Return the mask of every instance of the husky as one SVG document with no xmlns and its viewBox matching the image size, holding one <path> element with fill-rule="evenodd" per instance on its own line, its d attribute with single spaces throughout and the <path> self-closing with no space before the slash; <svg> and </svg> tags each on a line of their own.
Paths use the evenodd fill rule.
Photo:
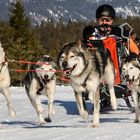
<svg viewBox="0 0 140 140">
<path fill-rule="evenodd" d="M 10 76 L 8 66 L 8 61 L 6 61 L 5 54 L 5 53 L 1 45 L 1 42 L 0 45 L 0 92 L 4 95 L 6 99 L 9 112 L 9 116 L 14 117 L 16 116 L 16 113 L 13 107 L 12 103 L 12 99 L 10 89 L 9 91 L 10 85 Z"/>
<path fill-rule="evenodd" d="M 56 72 L 56 64 L 50 56 L 46 55 L 45 55 L 35 64 L 31 65 L 29 72 L 28 71 L 24 79 L 25 89 L 28 96 L 31 102 L 31 103 L 35 109 L 39 118 L 39 122 L 42 126 L 45 122 L 51 122 L 51 115 L 55 113 L 53 107 L 55 93 L 56 81 L 55 70 Z M 44 120 L 43 115 L 43 108 L 41 102 L 40 95 L 46 95 L 48 98 L 48 115 Z"/>
<path fill-rule="evenodd" d="M 59 54 L 58 59 L 58 64 L 63 71 L 64 71 L 64 75 L 69 78 L 70 78 L 70 83 L 72 87 L 74 90 L 78 109 L 80 114 L 82 118 L 86 120 L 88 119 L 88 115 L 84 98 L 83 97 L 83 93 L 85 94 L 86 93 L 88 98 L 91 102 L 92 104 L 94 103 L 93 117 L 93 121 L 92 126 L 94 127 L 99 126 L 100 109 L 100 105 L 99 100 L 100 102 L 99 86 L 103 79 L 104 80 L 108 83 L 109 90 L 110 92 L 112 109 L 116 110 L 117 108 L 117 104 L 116 97 L 114 91 L 114 82 L 115 74 L 113 64 L 109 55 L 107 58 L 104 54 L 104 57 L 98 50 L 94 50 L 92 54 L 87 47 L 79 41 L 75 41 L 77 42 L 68 43 L 63 46 Z"/>
<path fill-rule="evenodd" d="M 131 53 L 131 55 L 127 57 L 125 61 L 123 62 L 122 69 L 122 73 L 123 77 L 125 80 L 127 86 L 131 91 L 132 97 L 134 102 L 135 114 L 135 121 L 133 122 L 139 123 L 140 121 L 140 108 L 139 110 L 140 105 L 139 102 L 140 104 L 139 100 L 140 88 L 140 59 L 139 61 L 138 56 L 134 56 L 134 54 L 132 55 Z"/>
</svg>

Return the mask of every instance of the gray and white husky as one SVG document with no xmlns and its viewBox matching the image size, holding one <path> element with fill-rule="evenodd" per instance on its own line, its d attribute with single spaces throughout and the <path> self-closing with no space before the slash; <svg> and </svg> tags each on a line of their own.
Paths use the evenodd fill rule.
<svg viewBox="0 0 140 140">
<path fill-rule="evenodd" d="M 31 65 L 29 72 L 26 75 L 24 79 L 25 86 L 26 92 L 31 102 L 31 103 L 35 109 L 39 117 L 39 122 L 40 124 L 44 124 L 46 122 L 51 122 L 51 115 L 55 113 L 53 107 L 55 93 L 56 79 L 55 72 L 56 68 L 56 64 L 55 63 L 51 57 L 47 55 L 44 55 L 35 65 Z M 43 109 L 40 98 L 39 96 L 41 95 L 46 95 L 48 98 L 48 115 L 44 120 L 43 115 Z"/>
<path fill-rule="evenodd" d="M 65 44 L 59 54 L 58 59 L 58 63 L 60 67 L 64 72 L 65 76 L 70 78 L 70 83 L 74 90 L 76 99 L 77 105 L 79 112 L 83 119 L 87 119 L 88 118 L 88 114 L 86 109 L 85 102 L 86 101 L 82 99 L 83 93 L 87 93 L 88 99 L 92 102 L 90 103 L 94 103 L 93 119 L 93 123 L 92 126 L 95 127 L 99 125 L 100 107 L 100 101 L 99 86 L 103 79 L 107 81 L 111 97 L 111 104 L 113 109 L 116 110 L 117 108 L 117 104 L 116 97 L 114 91 L 114 79 L 115 75 L 113 64 L 109 55 L 107 58 L 106 56 L 101 54 L 98 50 L 93 51 L 92 53 L 88 50 L 87 46 L 84 46 L 81 42 L 81 41 Z"/>
<path fill-rule="evenodd" d="M 140 122 L 140 111 L 139 106 L 140 108 L 140 103 L 138 98 L 138 94 L 140 94 L 140 59 L 139 61 L 137 56 L 134 57 L 134 54 L 133 56 L 131 55 L 127 57 L 122 66 L 122 73 L 124 78 L 126 82 L 127 87 L 131 90 L 132 96 L 134 102 L 135 112 L 135 122 Z"/>
<path fill-rule="evenodd" d="M 8 111 L 9 109 L 9 114 L 11 117 L 15 117 L 16 115 L 16 113 L 13 108 L 12 102 L 11 93 L 9 89 L 10 85 L 10 77 L 8 67 L 8 63 L 5 58 L 5 53 L 2 47 L 1 46 L 1 42 L 0 44 L 0 91 L 5 97 L 7 101 Z"/>
</svg>

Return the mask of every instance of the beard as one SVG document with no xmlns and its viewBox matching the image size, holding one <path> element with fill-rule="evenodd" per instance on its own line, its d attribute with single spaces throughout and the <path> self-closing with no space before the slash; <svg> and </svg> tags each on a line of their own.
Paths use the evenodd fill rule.
<svg viewBox="0 0 140 140">
<path fill-rule="evenodd" d="M 101 24 L 103 25 L 100 25 L 100 31 L 102 35 L 109 35 L 111 31 L 112 27 L 112 25 L 105 24 Z"/>
</svg>

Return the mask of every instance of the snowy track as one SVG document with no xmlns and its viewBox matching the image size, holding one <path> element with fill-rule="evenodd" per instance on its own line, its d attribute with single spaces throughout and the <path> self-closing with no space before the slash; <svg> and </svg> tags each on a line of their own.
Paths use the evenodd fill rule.
<svg viewBox="0 0 140 140">
<path fill-rule="evenodd" d="M 9 118 L 8 113 L 6 102 L 4 97 L 0 93 L 0 121 L 2 124 L 2 128 L 0 128 L 0 140 L 77 140 L 75 139 L 82 140 L 93 140 L 91 139 L 98 140 L 140 140 L 140 124 L 133 123 L 134 119 L 134 113 L 130 113 L 130 112 L 126 106 L 123 99 L 118 99 L 118 110 L 114 112 L 112 111 L 105 114 L 101 114 L 100 118 L 101 122 L 100 127 L 94 128 L 90 128 L 92 118 L 92 114 L 89 115 L 89 122 L 86 122 L 80 117 L 77 109 L 73 91 L 71 87 L 66 87 L 62 86 L 56 88 L 55 105 L 55 114 L 52 118 L 52 123 L 47 123 L 43 126 L 38 126 L 38 118 L 36 113 L 25 93 L 24 88 L 16 87 L 11 87 L 12 96 L 15 109 L 17 113 L 16 118 Z M 44 96 L 41 97 L 45 113 L 47 110 L 47 98 Z M 90 112 L 91 105 L 88 101 L 87 103 Z"/>
</svg>

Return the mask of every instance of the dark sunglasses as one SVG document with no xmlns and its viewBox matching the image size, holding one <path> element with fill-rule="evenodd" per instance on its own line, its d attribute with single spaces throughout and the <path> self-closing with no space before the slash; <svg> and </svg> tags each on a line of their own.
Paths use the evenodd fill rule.
<svg viewBox="0 0 140 140">
<path fill-rule="evenodd" d="M 109 22 L 113 20 L 112 18 L 98 18 L 100 19 L 98 20 L 103 22 L 105 20 L 107 22 Z"/>
</svg>

